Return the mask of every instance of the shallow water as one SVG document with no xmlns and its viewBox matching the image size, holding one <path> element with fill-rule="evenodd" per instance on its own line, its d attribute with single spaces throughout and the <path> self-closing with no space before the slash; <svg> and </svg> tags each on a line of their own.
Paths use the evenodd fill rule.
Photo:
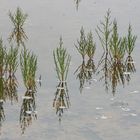
<svg viewBox="0 0 140 140">
<path fill-rule="evenodd" d="M 36 99 L 37 110 L 38 112 L 37 120 L 33 120 L 32 124 L 26 128 L 25 132 L 22 136 L 19 121 L 20 109 L 22 102 L 22 97 L 26 91 L 23 84 L 20 69 L 16 74 L 18 78 L 19 86 L 18 90 L 19 102 L 12 105 L 9 101 L 4 104 L 4 108 L 6 119 L 2 124 L 0 139 L 3 140 L 44 140 L 48 139 L 53 140 L 70 140 L 74 139 L 89 140 L 120 140 L 124 139 L 131 140 L 140 140 L 140 135 L 139 131 L 140 127 L 140 112 L 139 108 L 140 96 L 140 92 L 132 92 L 135 91 L 139 91 L 139 77 L 140 73 L 139 56 L 140 49 L 139 47 L 140 43 L 139 39 L 140 33 L 139 29 L 140 13 L 139 14 L 140 4 L 139 0 L 131 1 L 133 0 L 113 0 L 115 1 L 107 0 L 80 0 L 78 11 L 76 8 L 75 1 L 71 0 L 67 1 L 63 0 L 56 1 L 52 0 L 38 0 L 34 1 L 22 0 L 2 0 L 0 7 L 0 35 L 3 36 L 5 42 L 7 41 L 7 37 L 11 30 L 11 25 L 8 16 L 8 10 L 15 11 L 17 6 L 21 7 L 29 16 L 25 29 L 29 39 L 26 43 L 26 47 L 34 51 L 38 56 L 38 76 L 42 74 L 42 86 L 38 87 Z M 74 74 L 74 72 L 81 63 L 81 58 L 74 46 L 74 44 L 79 36 L 79 31 L 82 25 L 86 31 L 92 30 L 94 34 L 94 38 L 98 40 L 95 31 L 96 26 L 103 18 L 108 8 L 112 11 L 111 15 L 113 19 L 115 16 L 118 21 L 120 34 L 126 33 L 127 31 L 128 24 L 131 23 L 133 27 L 133 31 L 138 37 L 135 50 L 133 52 L 133 57 L 136 63 L 136 73 L 132 75 L 130 83 L 123 88 L 122 86 L 117 87 L 117 90 L 115 96 L 112 95 L 111 90 L 107 94 L 103 85 L 104 81 L 99 81 L 99 76 L 94 75 L 97 81 L 93 81 L 89 87 L 88 83 L 83 90 L 82 94 L 80 94 L 79 87 L 79 82 Z M 53 107 L 52 107 L 54 96 L 58 82 L 56 77 L 56 73 L 54 67 L 53 57 L 52 53 L 53 49 L 57 47 L 59 42 L 59 38 L 62 34 L 64 45 L 68 50 L 72 57 L 72 60 L 68 77 L 68 86 L 71 105 L 69 109 L 65 110 L 60 123 Z M 99 59 L 102 54 L 101 48 L 99 43 L 97 40 L 97 47 L 95 57 L 95 63 L 97 64 Z"/>
</svg>

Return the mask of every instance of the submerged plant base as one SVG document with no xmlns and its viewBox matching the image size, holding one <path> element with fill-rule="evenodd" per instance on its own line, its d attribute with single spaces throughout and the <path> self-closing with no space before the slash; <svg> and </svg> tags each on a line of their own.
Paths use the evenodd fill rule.
<svg viewBox="0 0 140 140">
<path fill-rule="evenodd" d="M 32 125 L 32 120 L 37 119 L 36 103 L 35 102 L 35 92 L 30 92 L 32 91 L 27 90 L 25 94 L 26 95 L 22 97 L 23 101 L 21 108 L 20 115 L 20 123 L 22 134 L 24 134 L 26 127 L 28 127 L 31 123 Z"/>
</svg>

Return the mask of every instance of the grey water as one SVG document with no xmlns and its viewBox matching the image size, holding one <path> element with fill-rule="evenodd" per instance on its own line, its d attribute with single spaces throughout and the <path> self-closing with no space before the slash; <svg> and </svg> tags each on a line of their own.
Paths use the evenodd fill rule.
<svg viewBox="0 0 140 140">
<path fill-rule="evenodd" d="M 38 86 L 36 95 L 37 119 L 33 119 L 31 124 L 25 130 L 24 134 L 21 134 L 21 130 L 19 120 L 22 101 L 22 97 L 25 94 L 26 90 L 24 86 L 20 69 L 17 71 L 16 75 L 19 84 L 18 89 L 18 95 L 19 99 L 18 103 L 14 103 L 8 102 L 4 103 L 5 121 L 2 122 L 1 131 L 0 140 L 44 140 L 48 139 L 53 140 L 101 140 L 140 140 L 140 112 L 139 108 L 140 98 L 140 90 L 139 83 L 140 67 L 139 63 L 140 41 L 139 37 L 140 35 L 140 23 L 139 25 L 140 17 L 140 0 L 131 1 L 133 0 L 83 0 L 79 1 L 78 10 L 75 0 L 65 1 L 67 0 L 34 0 L 1 0 L 0 9 L 0 36 L 2 36 L 5 43 L 8 47 L 7 38 L 11 30 L 11 24 L 8 15 L 9 10 L 14 12 L 17 7 L 21 7 L 23 11 L 29 15 L 26 23 L 24 27 L 29 40 L 25 43 L 27 48 L 33 51 L 38 57 L 38 66 L 37 77 L 42 76 L 42 83 L 41 87 Z M 81 57 L 78 53 L 74 45 L 79 37 L 79 32 L 82 25 L 86 32 L 92 31 L 94 39 L 96 42 L 95 64 L 97 64 L 102 54 L 102 49 L 95 31 L 96 27 L 104 17 L 109 7 L 111 11 L 111 17 L 117 19 L 119 28 L 118 29 L 120 34 L 127 34 L 127 29 L 130 22 L 133 28 L 133 33 L 137 35 L 138 37 L 135 48 L 132 54 L 135 62 L 136 72 L 132 76 L 129 84 L 124 87 L 120 85 L 117 89 L 114 97 L 110 89 L 108 93 L 105 91 L 104 82 L 99 80 L 99 76 L 95 74 L 94 79 L 90 85 L 86 83 L 81 94 L 79 90 L 79 82 L 74 74 L 75 70 L 81 63 Z M 58 115 L 56 115 L 56 111 L 53 107 L 53 102 L 58 83 L 52 52 L 59 44 L 59 39 L 61 35 L 63 38 L 64 45 L 72 58 L 67 83 L 70 101 L 71 104 L 69 109 L 64 110 L 60 123 L 58 119 Z"/>
</svg>

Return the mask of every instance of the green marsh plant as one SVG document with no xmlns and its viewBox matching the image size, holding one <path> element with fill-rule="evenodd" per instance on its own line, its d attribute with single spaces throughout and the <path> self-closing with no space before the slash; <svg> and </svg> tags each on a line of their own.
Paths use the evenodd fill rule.
<svg viewBox="0 0 140 140">
<path fill-rule="evenodd" d="M 3 40 L 1 38 L 0 40 L 0 100 L 5 100 L 5 70 L 6 64 L 5 66 L 6 60 L 6 54 L 7 56 L 6 52 L 6 48 L 3 44 Z"/>
<path fill-rule="evenodd" d="M 137 36 L 132 34 L 132 29 L 131 25 L 129 25 L 127 38 L 126 39 L 127 44 L 126 47 L 127 57 L 125 63 L 126 67 L 126 71 L 134 73 L 136 70 L 132 56 L 132 53 L 134 49 L 136 40 L 137 38 Z"/>
<path fill-rule="evenodd" d="M 86 37 L 85 32 L 83 27 L 81 27 L 80 34 L 80 39 L 77 40 L 77 45 L 75 45 L 76 48 L 82 57 L 82 64 L 79 66 L 78 67 L 75 71 L 74 74 L 78 73 L 77 74 L 77 78 L 80 82 L 80 86 L 79 88 L 80 92 L 82 92 L 85 82 L 88 78 L 87 75 L 88 70 L 87 69 L 85 61 L 85 58 L 87 54 L 87 38 Z M 90 41 L 88 40 L 89 41 L 88 44 Z"/>
<path fill-rule="evenodd" d="M 117 26 L 117 22 L 118 21 L 114 20 L 113 25 L 113 30 L 110 42 L 110 45 L 111 59 L 110 76 L 112 85 L 112 92 L 115 93 L 116 87 L 118 83 L 121 83 L 123 85 L 125 84 L 124 71 L 125 66 L 124 65 L 124 58 L 126 47 L 126 42 L 125 38 L 120 38 L 118 32 Z"/>
<path fill-rule="evenodd" d="M 57 113 L 59 117 L 59 121 L 61 121 L 61 119 L 63 112 L 65 108 L 69 108 L 69 97 L 68 93 L 67 82 L 66 83 L 69 67 L 71 59 L 71 56 L 68 54 L 66 49 L 64 48 L 63 47 L 63 42 L 61 36 L 60 38 L 59 47 L 55 48 L 57 49 L 53 51 L 54 61 L 57 74 L 57 76 L 60 82 L 59 83 L 57 87 L 57 90 L 55 94 L 55 98 L 53 102 L 53 107 L 55 107 L 56 111 L 56 115 Z"/>
<path fill-rule="evenodd" d="M 9 12 L 9 17 L 13 25 L 14 26 L 12 31 L 9 37 L 9 41 L 12 42 L 10 41 L 15 40 L 17 44 L 17 46 L 20 46 L 21 45 L 25 47 L 24 40 L 25 42 L 28 38 L 25 32 L 23 27 L 25 23 L 28 16 L 27 14 L 24 14 L 22 10 L 18 7 L 16 10 L 16 12 L 14 13 Z"/>
<path fill-rule="evenodd" d="M 6 97 L 11 100 L 12 103 L 13 100 L 18 101 L 18 97 L 17 92 L 18 82 L 16 78 L 15 73 L 17 71 L 18 65 L 18 47 L 14 48 L 12 47 L 14 46 L 11 46 L 8 53 L 7 52 L 6 61 L 6 73 L 8 74 L 8 78 L 7 76 L 5 83 L 6 95 L 7 93 Z"/>
<path fill-rule="evenodd" d="M 23 49 L 20 56 L 20 62 L 21 70 L 23 78 L 24 84 L 27 89 L 27 90 L 36 91 L 36 79 L 37 63 L 37 56 L 33 53 L 32 53 L 26 49 L 24 47 L 24 51 Z"/>
<path fill-rule="evenodd" d="M 80 38 L 81 39 L 77 40 L 77 45 L 75 45 L 76 48 L 81 55 L 83 60 L 84 60 L 87 52 L 87 43 L 85 34 L 83 26 L 80 31 Z"/>
<path fill-rule="evenodd" d="M 99 40 L 103 49 L 104 53 L 103 51 L 103 55 L 102 55 L 97 67 L 97 69 L 100 68 L 98 72 L 98 74 L 101 72 L 103 72 L 103 76 L 99 79 L 102 80 L 100 79 L 104 79 L 105 83 L 105 87 L 106 91 L 108 91 L 109 85 L 109 68 L 111 63 L 110 60 L 109 56 L 110 52 L 109 48 L 110 46 L 110 39 L 112 31 L 112 21 L 110 21 L 111 19 L 111 12 L 109 8 L 108 10 L 105 17 L 104 16 L 104 21 L 102 21 L 100 22 L 100 26 L 97 26 L 96 32 L 99 38 Z"/>
<path fill-rule="evenodd" d="M 87 36 L 87 52 L 88 60 L 86 65 L 87 71 L 87 75 L 88 79 L 86 80 L 91 80 L 92 79 L 92 75 L 94 74 L 96 70 L 94 69 L 96 69 L 95 66 L 93 58 L 95 53 L 96 47 L 95 42 L 94 44 L 93 39 L 92 32 L 89 32 Z"/>
<path fill-rule="evenodd" d="M 3 44 L 3 41 L 1 37 L 0 42 L 0 77 L 2 78 L 3 77 L 5 73 L 5 69 L 6 57 L 6 48 Z"/>
<path fill-rule="evenodd" d="M 71 56 L 68 54 L 66 49 L 64 48 L 63 47 L 63 42 L 61 37 L 60 40 L 59 47 L 55 48 L 57 49 L 53 51 L 54 61 L 57 74 L 59 80 L 63 82 L 64 81 L 66 81 L 68 73 L 70 63 L 71 59 Z"/>
</svg>

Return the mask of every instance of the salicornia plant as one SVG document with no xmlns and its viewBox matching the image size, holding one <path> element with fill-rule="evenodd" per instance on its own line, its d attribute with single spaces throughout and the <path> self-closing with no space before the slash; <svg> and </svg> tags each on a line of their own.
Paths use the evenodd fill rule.
<svg viewBox="0 0 140 140">
<path fill-rule="evenodd" d="M 126 48 L 128 55 L 132 55 L 130 54 L 133 52 L 135 45 L 135 41 L 136 43 L 137 36 L 133 35 L 132 33 L 132 29 L 131 25 L 129 25 L 127 39 L 127 48 Z"/>
<path fill-rule="evenodd" d="M 3 77 L 5 73 L 5 69 L 6 57 L 6 47 L 4 47 L 2 39 L 0 39 L 0 77 Z"/>
<path fill-rule="evenodd" d="M 84 28 L 82 27 L 80 31 L 80 38 L 81 39 L 77 40 L 77 45 L 75 45 L 75 46 L 80 54 L 81 54 L 83 61 L 85 58 L 85 56 L 87 52 L 87 46 L 86 37 L 84 32 Z"/>
<path fill-rule="evenodd" d="M 18 47 L 15 47 L 15 48 L 12 46 L 11 46 L 8 53 L 7 52 L 6 61 L 6 74 L 8 74 L 8 76 L 6 80 L 6 89 L 9 94 L 8 94 L 10 98 L 16 97 L 15 99 L 17 100 L 17 95 L 15 94 L 15 97 L 14 94 L 16 91 L 18 83 L 16 78 L 15 73 L 17 71 L 18 65 Z"/>
<path fill-rule="evenodd" d="M 63 47 L 63 42 L 61 37 L 60 40 L 59 47 L 55 48 L 57 49 L 53 51 L 54 60 L 57 74 L 59 80 L 61 81 L 65 81 L 67 78 L 67 76 L 68 72 L 71 59 L 71 56 L 68 54 L 66 49 L 64 48 Z"/>
<path fill-rule="evenodd" d="M 20 62 L 21 70 L 23 77 L 24 83 L 28 91 L 29 90 L 35 91 L 36 89 L 36 80 L 35 82 L 37 67 L 37 56 L 26 49 L 24 49 L 21 53 L 20 58 Z"/>
<path fill-rule="evenodd" d="M 127 44 L 126 47 L 127 57 L 125 63 L 126 67 L 126 71 L 129 72 L 135 72 L 136 70 L 133 59 L 131 55 L 134 49 L 136 40 L 137 38 L 137 36 L 132 34 L 132 29 L 131 25 L 129 25 L 127 38 L 126 39 Z"/>
<path fill-rule="evenodd" d="M 112 84 L 112 90 L 114 94 L 115 92 L 115 90 L 118 83 L 122 83 L 124 85 L 125 80 L 124 77 L 124 66 L 123 61 L 125 53 L 126 45 L 125 45 L 126 43 L 125 38 L 123 39 L 119 37 L 117 26 L 117 22 L 118 21 L 114 20 L 113 25 L 113 30 L 110 42 L 110 46 L 111 58 L 110 76 Z"/>
<path fill-rule="evenodd" d="M 16 12 L 14 13 L 9 12 L 9 17 L 11 21 L 12 22 L 14 27 L 13 28 L 12 32 L 9 37 L 9 41 L 12 42 L 10 41 L 15 40 L 17 44 L 17 46 L 23 45 L 24 46 L 25 46 L 24 41 L 28 39 L 28 38 L 25 32 L 23 27 L 27 18 L 27 14 L 24 14 L 22 10 L 18 7 L 16 10 Z"/>
<path fill-rule="evenodd" d="M 3 100 L 1 101 L 5 100 L 5 70 L 6 64 L 5 66 L 6 58 L 6 48 L 4 47 L 2 39 L 0 39 L 0 100 Z"/>
<path fill-rule="evenodd" d="M 18 67 L 18 47 L 15 47 L 15 48 L 12 46 L 11 46 L 8 53 L 7 52 L 6 61 L 6 71 L 9 75 L 10 76 L 14 76 L 15 73 Z"/>
<path fill-rule="evenodd" d="M 20 116 L 20 122 L 22 133 L 23 134 L 27 126 L 29 126 L 32 122 L 33 117 L 35 119 L 37 118 L 36 109 L 35 99 L 36 85 L 36 79 L 37 63 L 37 59 L 36 55 L 35 55 L 29 51 L 25 48 L 24 47 L 24 51 L 23 49 L 20 56 L 20 62 L 21 70 L 23 77 L 25 87 L 26 85 L 27 90 L 24 97 L 23 98 L 23 102 L 21 107 Z"/>
<path fill-rule="evenodd" d="M 103 79 L 104 77 L 105 83 L 105 87 L 107 92 L 108 90 L 108 86 L 109 86 L 108 82 L 109 78 L 109 72 L 110 62 L 109 55 L 110 51 L 109 49 L 110 43 L 110 39 L 112 31 L 112 22 L 110 21 L 111 15 L 110 17 L 111 12 L 109 8 L 108 10 L 105 17 L 104 18 L 105 20 L 100 22 L 100 26 L 97 26 L 96 32 L 99 38 L 99 40 L 104 51 L 102 56 L 98 64 L 98 67 L 96 68 L 100 67 L 101 67 L 101 68 L 98 73 L 100 73 L 102 71 L 104 75 L 99 79 Z"/>
<path fill-rule="evenodd" d="M 96 47 L 95 42 L 94 44 L 93 39 L 92 32 L 89 32 L 87 36 L 87 55 L 89 59 L 88 60 L 86 65 L 87 71 L 87 75 L 88 79 L 86 80 L 91 80 L 92 78 L 92 74 L 95 73 L 95 65 L 93 59 L 95 53 Z"/>
</svg>

